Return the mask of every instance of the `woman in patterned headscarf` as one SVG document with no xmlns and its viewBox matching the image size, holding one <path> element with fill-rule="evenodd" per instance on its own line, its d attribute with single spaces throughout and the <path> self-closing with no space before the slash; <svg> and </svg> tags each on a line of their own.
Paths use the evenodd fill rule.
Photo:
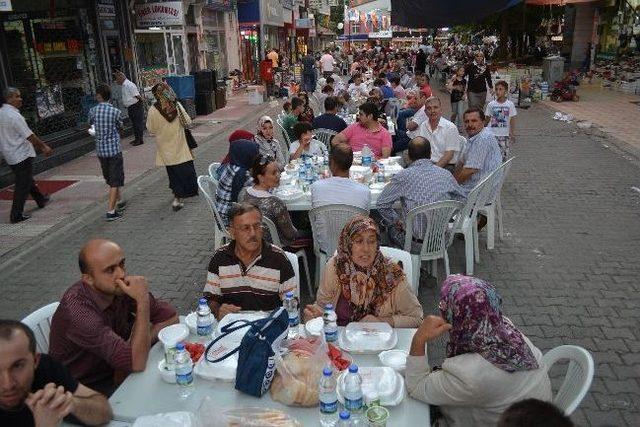
<svg viewBox="0 0 640 427">
<path fill-rule="evenodd" d="M 191 124 L 191 119 L 178 101 L 174 92 L 167 83 L 163 82 L 153 86 L 152 92 L 156 100 L 155 104 L 149 108 L 146 125 L 149 132 L 155 135 L 156 151 L 156 165 L 166 167 L 169 180 L 169 185 L 174 195 L 172 208 L 175 212 L 183 208 L 183 199 L 198 195 L 197 179 L 193 159 L 193 154 L 188 145 L 185 134 L 185 128 Z"/>
<path fill-rule="evenodd" d="M 343 229 L 339 238 L 337 254 L 328 261 L 317 295 L 316 303 L 305 307 L 305 316 L 307 320 L 322 315 L 325 304 L 330 303 L 334 305 L 338 319 L 338 325 L 345 325 L 351 322 L 386 322 L 395 327 L 416 327 L 421 323 L 423 309 L 408 284 L 404 272 L 400 266 L 384 256 L 380 250 L 378 228 L 371 218 L 359 215 L 350 220 Z"/>
<path fill-rule="evenodd" d="M 274 158 L 279 165 L 280 169 L 287 165 L 283 154 L 281 145 L 274 135 L 274 123 L 271 117 L 267 116 L 263 116 L 259 118 L 257 125 L 257 131 L 254 137 L 254 141 L 259 144 L 260 154 Z"/>
<path fill-rule="evenodd" d="M 439 308 L 442 316 L 428 316 L 414 335 L 405 373 L 407 388 L 412 397 L 440 407 L 448 426 L 496 425 L 501 413 L 513 403 L 528 398 L 532 398 L 549 401 L 552 397 L 547 368 L 542 361 L 542 354 L 501 312 L 501 299 L 492 285 L 478 278 L 460 275 L 451 275 L 442 284 Z M 431 370 L 425 358 L 425 345 L 447 331 L 449 335 L 446 354 L 441 370 Z"/>
</svg>

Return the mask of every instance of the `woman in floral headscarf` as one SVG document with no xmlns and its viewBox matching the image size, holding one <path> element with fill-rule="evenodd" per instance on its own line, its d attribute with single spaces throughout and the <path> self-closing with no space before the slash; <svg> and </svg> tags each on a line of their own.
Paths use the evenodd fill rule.
<svg viewBox="0 0 640 427">
<path fill-rule="evenodd" d="M 302 98 L 304 102 L 304 109 L 302 113 L 298 117 L 298 121 L 312 123 L 315 116 L 314 112 L 310 105 L 310 101 L 309 96 L 307 92 L 299 92 L 298 97 Z"/>
<path fill-rule="evenodd" d="M 460 275 L 451 275 L 442 284 L 439 308 L 442 316 L 428 316 L 415 333 L 407 363 L 405 377 L 408 391 L 412 397 L 440 407 L 447 426 L 485 426 L 496 425 L 500 416 L 511 404 L 524 399 L 532 398 L 548 401 L 552 398 L 549 378 L 539 350 L 502 314 L 500 297 L 492 285 L 478 278 Z M 449 340 L 445 359 L 440 370 L 431 370 L 425 357 L 425 345 L 447 331 L 449 332 Z"/>
<path fill-rule="evenodd" d="M 404 272 L 400 266 L 384 256 L 380 250 L 378 227 L 371 218 L 359 215 L 350 220 L 343 229 L 339 238 L 337 254 L 328 261 L 319 287 L 315 304 L 308 305 L 304 312 L 306 320 L 322 315 L 325 304 L 330 303 L 334 305 L 338 319 L 338 325 L 343 326 L 351 322 L 386 322 L 395 327 L 417 327 L 422 320 L 423 309 L 408 284 Z"/>
<path fill-rule="evenodd" d="M 167 83 L 163 82 L 153 86 L 152 92 L 156 100 L 155 104 L 149 108 L 146 125 L 150 133 L 154 134 L 157 149 L 156 156 L 156 165 L 166 167 L 169 180 L 169 185 L 174 195 L 172 206 L 174 211 L 180 210 L 184 205 L 182 201 L 185 198 L 196 196 L 198 192 L 197 181 L 192 152 L 188 146 L 185 134 L 185 127 L 191 123 L 191 119 L 178 101 L 174 92 Z"/>
<path fill-rule="evenodd" d="M 273 157 L 279 165 L 280 169 L 287 165 L 283 154 L 281 144 L 274 138 L 274 127 L 273 120 L 268 116 L 263 116 L 259 118 L 257 125 L 257 132 L 253 140 L 259 145 L 260 153 L 261 154 L 266 157 Z"/>
</svg>

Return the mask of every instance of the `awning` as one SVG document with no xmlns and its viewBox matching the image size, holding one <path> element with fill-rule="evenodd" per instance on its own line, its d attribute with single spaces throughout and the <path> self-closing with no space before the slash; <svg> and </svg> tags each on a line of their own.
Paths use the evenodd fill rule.
<svg viewBox="0 0 640 427">
<path fill-rule="evenodd" d="M 395 25 L 412 28 L 441 28 L 461 24 L 480 21 L 489 15 L 514 6 L 523 0 L 433 0 L 429 1 L 419 0 L 391 0 L 391 23 Z"/>
</svg>

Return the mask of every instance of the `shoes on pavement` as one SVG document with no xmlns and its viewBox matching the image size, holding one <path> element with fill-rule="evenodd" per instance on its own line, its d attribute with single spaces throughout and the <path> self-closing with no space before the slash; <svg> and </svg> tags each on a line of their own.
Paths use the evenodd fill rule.
<svg viewBox="0 0 640 427">
<path fill-rule="evenodd" d="M 175 203 L 171 205 L 174 212 L 176 212 L 180 210 L 184 207 L 184 203 Z"/>
<path fill-rule="evenodd" d="M 13 224 L 25 221 L 31 218 L 31 215 L 26 214 L 22 214 L 18 217 L 12 218 L 11 217 L 10 222 L 13 223 Z"/>
<path fill-rule="evenodd" d="M 133 146 L 138 146 L 143 144 L 145 142 L 141 141 L 135 141 L 135 140 L 130 143 Z"/>
<path fill-rule="evenodd" d="M 107 212 L 106 215 L 106 220 L 109 221 L 115 221 L 120 219 L 124 217 L 123 216 L 122 213 L 121 213 L 116 210 L 114 213 L 111 213 Z"/>
<path fill-rule="evenodd" d="M 127 201 L 126 200 L 122 200 L 118 202 L 117 201 L 116 207 L 116 211 L 123 211 L 125 210 L 127 205 Z"/>
<path fill-rule="evenodd" d="M 45 207 L 50 201 L 50 197 L 49 194 L 44 194 L 42 200 L 39 202 L 37 202 L 38 207 L 41 209 Z"/>
</svg>

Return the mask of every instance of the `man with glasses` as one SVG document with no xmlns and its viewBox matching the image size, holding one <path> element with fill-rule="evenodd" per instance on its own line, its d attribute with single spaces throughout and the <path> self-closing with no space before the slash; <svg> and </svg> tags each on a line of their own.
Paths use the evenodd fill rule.
<svg viewBox="0 0 640 427">
<path fill-rule="evenodd" d="M 229 232 L 233 241 L 215 251 L 208 268 L 207 282 L 204 288 L 204 295 L 217 319 L 221 320 L 225 315 L 243 310 L 256 310 L 269 311 L 281 306 L 285 294 L 290 291 L 297 293 L 297 283 L 293 269 L 284 252 L 279 248 L 270 244 L 264 240 L 264 232 L 262 224 L 262 214 L 258 208 L 248 203 L 233 204 L 229 217 L 230 219 Z"/>
</svg>

